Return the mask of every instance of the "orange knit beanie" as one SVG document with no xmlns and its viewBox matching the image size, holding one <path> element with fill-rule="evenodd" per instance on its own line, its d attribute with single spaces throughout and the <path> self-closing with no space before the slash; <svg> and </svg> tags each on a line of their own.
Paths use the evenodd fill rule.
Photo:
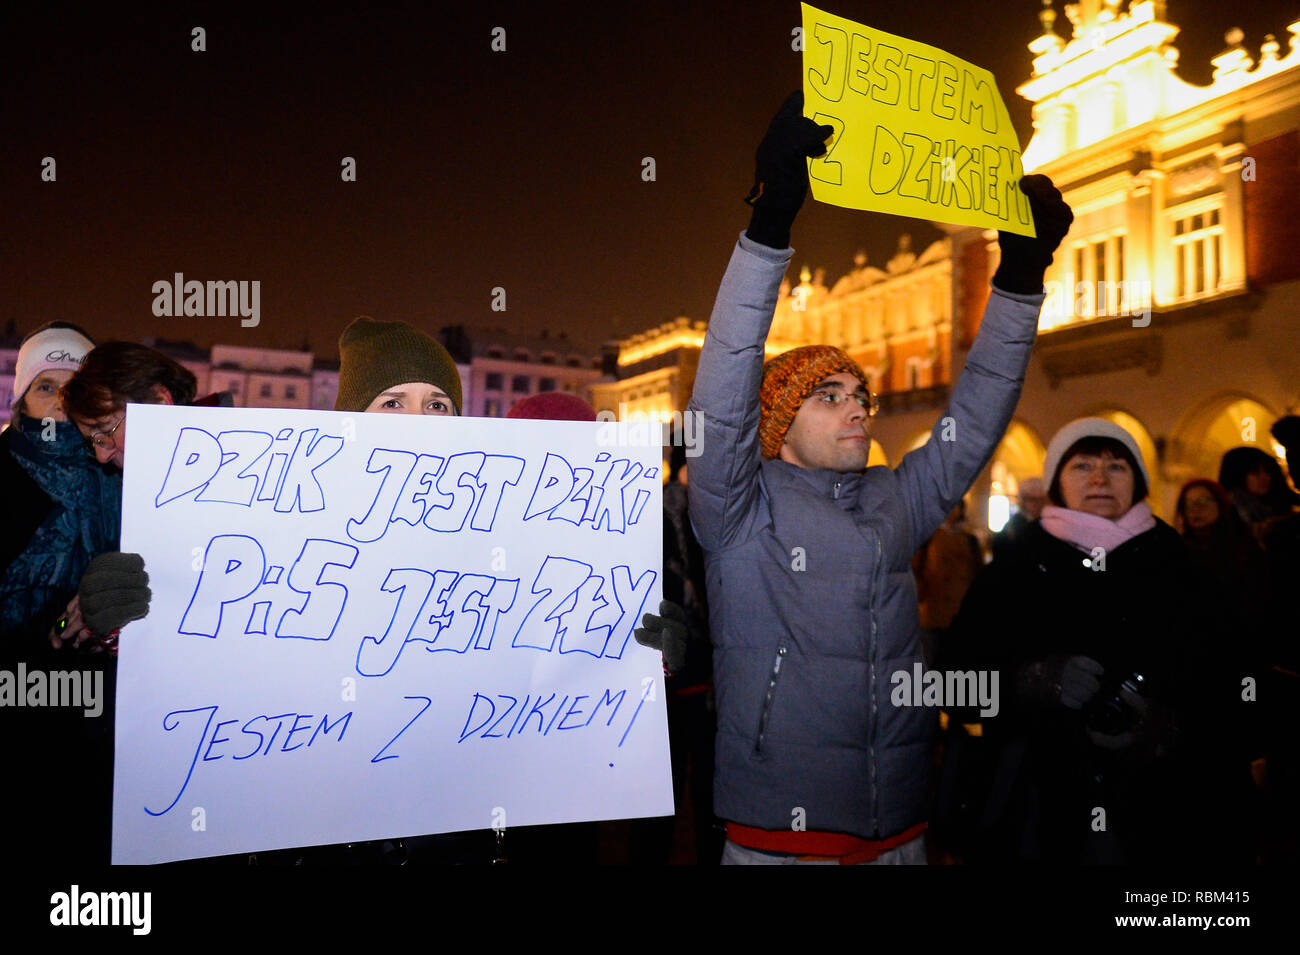
<svg viewBox="0 0 1300 955">
<path fill-rule="evenodd" d="M 786 434 L 802 404 L 826 377 L 840 373 L 851 374 L 868 386 L 868 379 L 860 367 L 847 353 L 833 346 L 814 345 L 799 348 L 780 354 L 766 363 L 760 390 L 761 415 L 759 429 L 762 457 L 767 460 L 778 455 Z"/>
</svg>

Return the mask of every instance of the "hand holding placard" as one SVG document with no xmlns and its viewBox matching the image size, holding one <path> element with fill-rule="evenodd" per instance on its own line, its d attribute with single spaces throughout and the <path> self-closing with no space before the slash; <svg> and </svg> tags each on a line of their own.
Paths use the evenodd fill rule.
<svg viewBox="0 0 1300 955">
<path fill-rule="evenodd" d="M 816 123 L 831 125 L 835 136 L 826 155 L 811 162 L 809 173 L 814 198 L 829 204 L 986 228 L 1032 236 L 1035 231 L 1027 197 L 1017 188 L 1023 173 L 1019 143 L 991 73 L 933 47 L 864 26 L 803 4 L 805 113 Z"/>
<path fill-rule="evenodd" d="M 1038 237 L 1032 238 L 1005 231 L 999 232 L 1001 259 L 993 280 L 995 286 L 1004 291 L 1025 294 L 1043 293 L 1043 281 L 1047 267 L 1051 264 L 1055 250 L 1068 231 L 1073 219 L 1073 213 L 1049 178 L 1043 174 L 1023 177 L 1018 187 L 1028 197 Z"/>
<path fill-rule="evenodd" d="M 791 225 L 803 203 L 808 189 L 807 158 L 824 155 L 832 129 L 828 126 L 819 126 L 802 115 L 804 99 L 802 91 L 795 91 L 787 99 L 772 121 L 756 153 L 755 183 L 745 200 L 755 208 L 747 234 L 753 240 L 769 247 L 783 249 L 789 245 Z"/>
</svg>

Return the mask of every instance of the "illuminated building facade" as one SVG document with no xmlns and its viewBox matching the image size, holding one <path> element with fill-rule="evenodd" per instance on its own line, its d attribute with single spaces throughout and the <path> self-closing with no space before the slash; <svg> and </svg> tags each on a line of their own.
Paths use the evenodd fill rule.
<svg viewBox="0 0 1300 955">
<path fill-rule="evenodd" d="M 1016 90 L 1034 104 L 1034 134 L 1024 153 L 1025 171 L 1050 174 L 1076 214 L 1046 279 L 1049 292 L 1017 416 L 973 493 L 971 516 L 998 524 L 1021 479 L 1040 473 L 1047 440 L 1065 422 L 1083 415 L 1105 416 L 1128 428 L 1138 440 L 1153 479 L 1151 505 L 1170 519 L 1179 486 L 1190 477 L 1216 476 L 1223 451 L 1249 443 L 1280 456 L 1267 431 L 1277 416 L 1300 407 L 1300 73 L 1300 21 L 1289 25 L 1287 49 L 1270 36 L 1255 63 L 1232 31 L 1208 87 L 1191 85 L 1175 75 L 1177 27 L 1166 21 L 1164 3 L 1087 0 L 1066 7 L 1072 37 L 1057 36 L 1051 6 L 1041 12 L 1043 31 L 1031 44 L 1033 75 Z M 874 460 L 892 463 L 927 439 L 976 334 L 999 253 L 995 232 L 941 225 L 947 236 L 915 255 L 906 236 L 884 269 L 870 267 L 860 253 L 852 271 L 828 286 L 821 270 L 802 270 L 798 284 L 784 284 L 767 344 L 768 356 L 811 342 L 839 345 L 861 364 L 882 400 L 882 416 L 873 424 Z M 681 318 L 617 343 L 617 380 L 593 386 L 597 409 L 641 411 L 664 420 L 689 400 L 705 324 Z"/>
<path fill-rule="evenodd" d="M 1208 86 L 1189 85 L 1175 74 L 1177 27 L 1166 21 L 1164 2 L 1133 2 L 1121 13 L 1119 0 L 1091 0 L 1066 7 L 1073 32 L 1068 41 L 1056 35 L 1051 7 L 1042 12 L 1043 33 L 1031 43 L 1033 74 L 1017 91 L 1034 104 L 1034 135 L 1024 154 L 1025 171 L 1049 174 L 1077 216 L 1047 277 L 1050 298 L 1042 313 L 1039 340 L 998 476 L 1011 484 L 1041 467 L 1041 445 L 1067 420 L 1086 413 L 1109 417 L 1135 434 L 1153 478 L 1152 505 L 1170 519 L 1179 486 L 1192 477 L 1217 477 L 1219 457 L 1229 448 L 1249 443 L 1280 456 L 1267 431 L 1277 417 L 1300 406 L 1300 326 L 1296 298 L 1300 293 L 1300 165 L 1300 21 L 1290 24 L 1287 52 L 1269 35 L 1256 63 L 1241 45 L 1241 32 L 1230 30 Z"/>
</svg>

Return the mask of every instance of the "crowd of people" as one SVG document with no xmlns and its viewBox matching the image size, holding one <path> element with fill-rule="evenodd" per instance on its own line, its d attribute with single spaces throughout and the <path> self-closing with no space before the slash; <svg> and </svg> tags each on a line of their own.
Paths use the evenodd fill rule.
<svg viewBox="0 0 1300 955">
<path fill-rule="evenodd" d="M 1276 541 L 1288 518 L 1276 512 L 1262 547 L 1218 481 L 1188 480 L 1178 496 L 1175 528 L 1158 519 L 1146 502 L 1150 476 L 1133 436 L 1107 420 L 1084 418 L 1065 426 L 1049 445 L 1043 479 L 1050 503 L 1012 532 L 975 580 L 942 642 L 938 665 L 942 669 L 993 668 L 1004 676 L 1002 710 L 994 720 L 956 709 L 945 742 L 935 835 L 948 851 L 970 861 L 1138 863 L 1283 861 L 1295 858 L 1296 748 L 1287 729 L 1300 701 L 1295 673 L 1294 634 L 1284 589 L 1300 568 Z M 1279 420 L 1275 433 L 1284 436 L 1300 419 Z"/>
<path fill-rule="evenodd" d="M 868 467 L 870 422 L 878 407 L 862 368 L 839 348 L 814 344 L 765 361 L 764 344 L 790 257 L 790 231 L 807 191 L 807 158 L 822 154 L 831 129 L 804 118 L 798 93 L 780 110 L 759 147 L 750 225 L 738 241 L 707 330 L 690 405 L 705 430 L 698 459 L 673 447 L 664 495 L 664 604 L 644 620 L 636 639 L 663 652 L 668 681 L 670 739 L 677 809 L 691 821 L 690 851 L 700 863 L 794 864 L 1286 862 L 1297 856 L 1296 632 L 1286 591 L 1300 572 L 1300 502 L 1275 458 L 1254 446 L 1228 451 L 1217 478 L 1189 480 L 1178 495 L 1175 528 L 1158 519 L 1147 500 L 1152 477 L 1132 435 L 1104 418 L 1076 419 L 1050 440 L 1042 475 L 1021 480 L 1018 511 L 986 550 L 965 525 L 964 501 L 1015 412 L 1042 305 L 1044 273 L 1073 216 L 1046 177 L 1024 177 L 1037 237 L 1000 233 L 1001 256 L 986 311 L 945 415 L 957 438 L 938 433 L 894 467 Z M 11 424 L 0 436 L 0 465 L 10 506 L 0 559 L 0 668 L 98 668 L 110 689 L 102 720 L 80 720 L 53 708 L 6 712 L 0 745 L 30 771 L 3 788 L 17 858 L 106 862 L 111 801 L 113 674 L 120 630 L 148 613 L 151 593 L 141 557 L 118 551 L 127 403 L 230 405 L 230 395 L 198 396 L 194 376 L 166 355 L 130 341 L 100 344 L 70 323 L 51 323 L 27 335 L 18 354 Z M 338 411 L 459 416 L 463 408 L 459 374 L 445 347 L 412 325 L 358 318 L 341 333 Z M 599 833 L 590 825 L 449 835 L 290 851 L 265 861 L 378 862 L 597 861 Z M 900 706 L 891 677 L 918 667 L 1001 675 L 996 712 L 977 712 L 970 700 Z M 632 862 L 667 862 L 674 842 L 674 819 L 636 822 L 626 832 Z M 517 403 L 510 417 L 596 420 L 586 401 L 552 392 Z M 1272 431 L 1292 462 L 1300 461 L 1300 418 L 1283 417 Z"/>
</svg>

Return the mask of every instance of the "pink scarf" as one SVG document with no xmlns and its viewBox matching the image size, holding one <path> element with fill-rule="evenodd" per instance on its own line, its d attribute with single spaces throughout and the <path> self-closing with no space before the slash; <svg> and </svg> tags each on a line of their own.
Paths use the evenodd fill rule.
<svg viewBox="0 0 1300 955">
<path fill-rule="evenodd" d="M 1148 504 L 1143 500 L 1132 507 L 1116 521 L 1076 510 L 1050 505 L 1044 507 L 1041 518 L 1042 527 L 1053 536 L 1073 545 L 1086 553 L 1090 553 L 1098 546 L 1108 553 L 1134 537 L 1155 527 L 1156 520 Z"/>
</svg>

